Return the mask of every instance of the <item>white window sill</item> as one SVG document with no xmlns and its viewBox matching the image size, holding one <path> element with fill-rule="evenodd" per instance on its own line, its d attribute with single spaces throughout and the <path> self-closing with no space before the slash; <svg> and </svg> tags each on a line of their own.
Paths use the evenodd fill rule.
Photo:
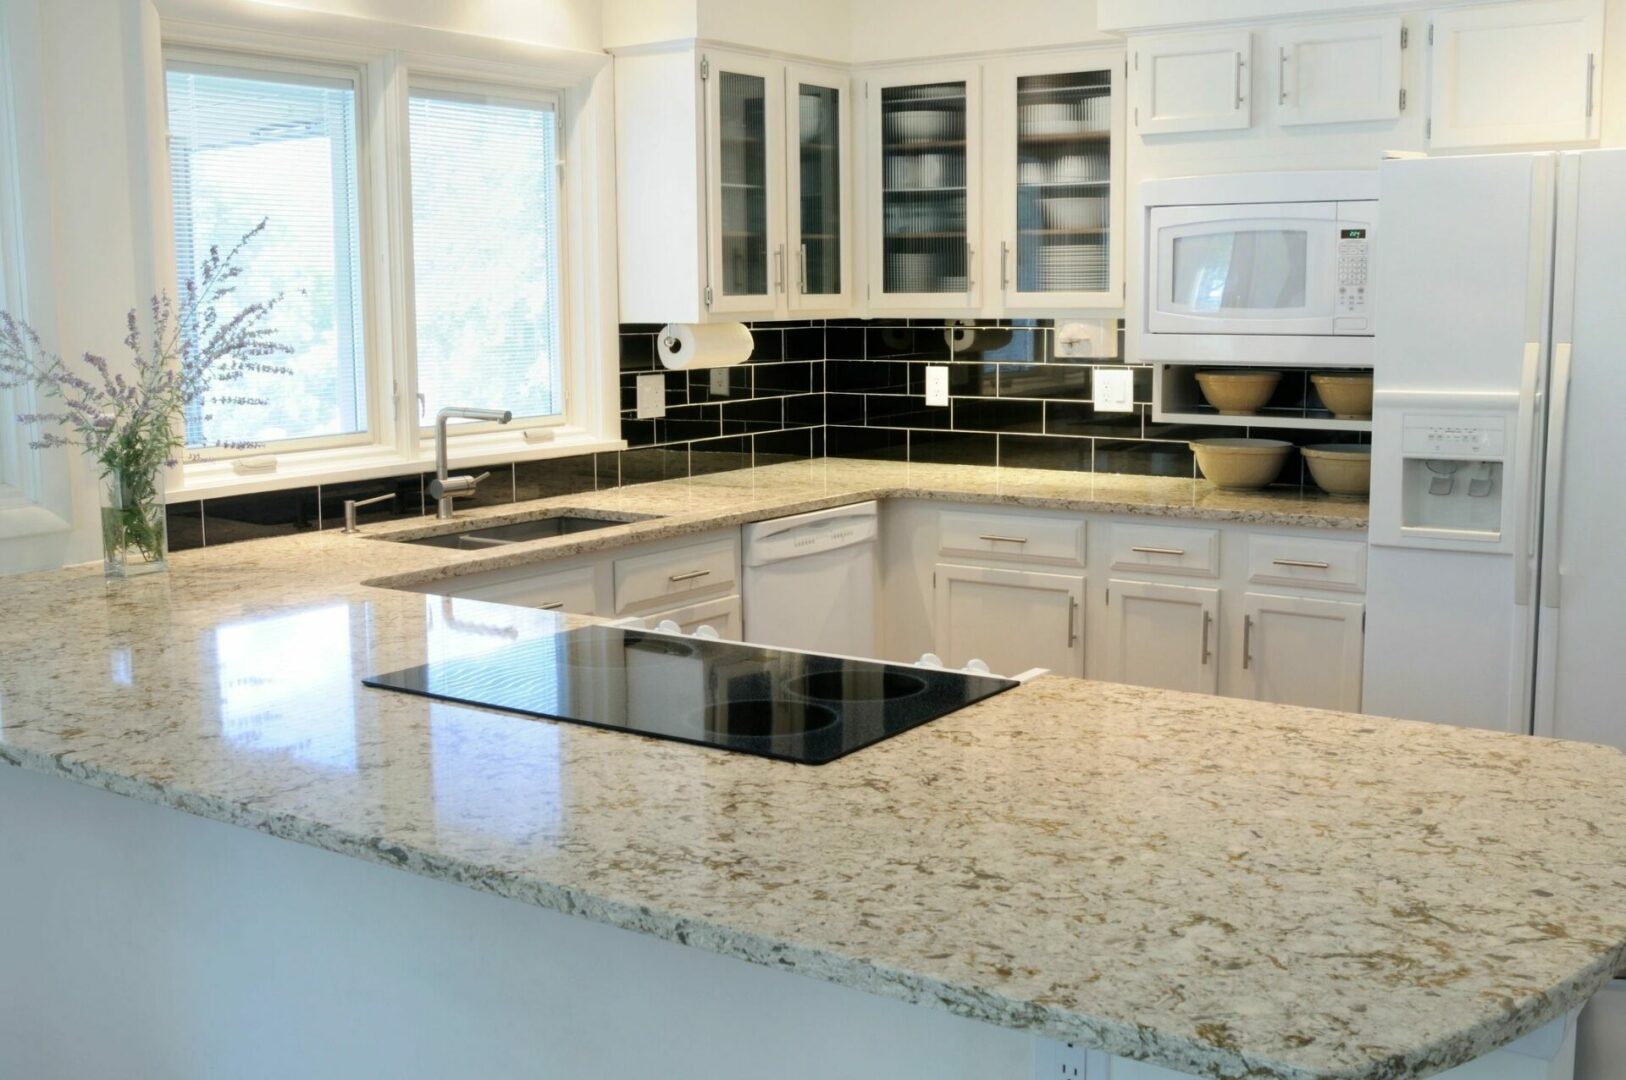
<svg viewBox="0 0 1626 1080">
<path fill-rule="evenodd" d="M 433 439 L 421 440 L 416 456 L 377 446 L 279 454 L 275 473 L 237 474 L 229 460 L 185 464 L 170 474 L 166 486 L 167 503 L 375 479 L 435 470 Z M 448 461 L 453 470 L 476 465 L 541 460 L 626 449 L 625 440 L 608 438 L 575 429 L 555 428 L 555 438 L 545 442 L 527 442 L 521 433 L 496 431 L 454 436 L 448 440 Z"/>
</svg>

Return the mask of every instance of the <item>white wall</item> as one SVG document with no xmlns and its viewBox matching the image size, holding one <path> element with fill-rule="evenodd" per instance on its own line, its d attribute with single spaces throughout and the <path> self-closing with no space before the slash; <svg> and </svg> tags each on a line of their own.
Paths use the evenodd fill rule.
<svg viewBox="0 0 1626 1080">
<path fill-rule="evenodd" d="M 625 49 L 641 45 L 698 38 L 843 63 L 850 61 L 852 48 L 852 0 L 603 0 L 603 46 L 608 49 Z"/>
<path fill-rule="evenodd" d="M 995 0 L 874 0 L 852 4 L 852 60 L 858 64 L 932 56 L 1109 40 L 1113 37 L 1096 30 L 1096 0 L 1018 0 L 1002 3 Z"/>
</svg>

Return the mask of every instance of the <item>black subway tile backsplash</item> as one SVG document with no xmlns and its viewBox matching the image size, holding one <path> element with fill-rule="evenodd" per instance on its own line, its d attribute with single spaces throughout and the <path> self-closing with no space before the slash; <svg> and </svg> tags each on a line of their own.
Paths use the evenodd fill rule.
<svg viewBox="0 0 1626 1080">
<path fill-rule="evenodd" d="M 1092 368 L 1119 360 L 1057 358 L 1050 320 L 978 320 L 975 325 L 936 317 L 751 323 L 753 350 L 748 364 L 721 371 L 666 372 L 655 350 L 658 324 L 624 324 L 620 333 L 618 394 L 625 451 L 489 465 L 493 475 L 464 506 L 495 505 L 768 464 L 831 456 L 1176 476 L 1197 475 L 1188 439 L 1232 435 L 1280 437 L 1298 444 L 1370 441 L 1365 433 L 1291 431 L 1200 423 L 1163 424 L 1151 420 L 1152 368 L 1134 365 L 1134 410 L 1126 413 L 1097 412 L 1092 402 Z M 359 511 L 363 524 L 433 513 L 422 471 L 411 470 L 398 477 L 172 504 L 167 512 L 172 550 L 342 526 L 344 499 L 390 494 L 391 500 Z M 1328 416 L 1304 372 L 1287 371 L 1264 413 L 1284 418 Z M 656 419 L 636 418 L 636 378 L 651 372 L 663 376 L 666 416 Z M 924 398 L 926 371 L 931 364 L 948 364 L 951 406 L 926 406 Z M 1296 455 L 1279 482 L 1308 483 Z"/>
</svg>

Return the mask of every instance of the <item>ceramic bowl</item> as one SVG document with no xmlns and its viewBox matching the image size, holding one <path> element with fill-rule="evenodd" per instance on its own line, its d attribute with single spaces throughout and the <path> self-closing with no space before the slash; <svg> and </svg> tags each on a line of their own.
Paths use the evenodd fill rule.
<svg viewBox="0 0 1626 1080">
<path fill-rule="evenodd" d="M 1058 229 L 1077 229 L 1099 227 L 1104 223 L 1105 200 L 1093 197 L 1064 197 L 1043 199 L 1040 203 L 1047 227 Z"/>
<path fill-rule="evenodd" d="M 1292 447 L 1291 443 L 1279 440 L 1252 438 L 1211 438 L 1191 441 L 1189 445 L 1195 454 L 1197 463 L 1204 477 L 1223 490 L 1257 490 L 1272 482 L 1280 472 Z"/>
<path fill-rule="evenodd" d="M 1359 420 L 1371 420 L 1373 401 L 1373 378 L 1370 374 L 1319 373 L 1311 376 L 1311 382 L 1324 404 L 1338 419 Z"/>
<path fill-rule="evenodd" d="M 1212 370 L 1197 372 L 1195 376 L 1205 399 L 1223 415 L 1252 415 L 1269 400 L 1281 378 L 1280 371 L 1260 370 Z"/>
<path fill-rule="evenodd" d="M 1366 498 L 1370 490 L 1370 446 L 1345 444 L 1325 444 L 1300 448 L 1312 477 L 1321 489 L 1333 496 L 1356 498 Z"/>
</svg>

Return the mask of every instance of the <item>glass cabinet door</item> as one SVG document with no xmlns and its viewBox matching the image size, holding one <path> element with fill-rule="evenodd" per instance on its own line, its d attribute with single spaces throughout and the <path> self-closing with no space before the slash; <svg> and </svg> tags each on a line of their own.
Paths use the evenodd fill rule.
<svg viewBox="0 0 1626 1080">
<path fill-rule="evenodd" d="M 710 157 L 710 308 L 714 311 L 771 311 L 784 285 L 783 245 L 776 185 L 781 183 L 778 142 L 782 135 L 779 108 L 781 89 L 776 67 L 754 58 L 707 54 L 708 137 Z"/>
<path fill-rule="evenodd" d="M 847 192 L 847 109 L 845 80 L 828 73 L 792 68 L 788 75 L 789 196 L 792 278 L 789 306 L 800 310 L 846 306 L 848 295 Z"/>
<path fill-rule="evenodd" d="M 871 115 L 877 124 L 872 135 L 878 143 L 879 175 L 871 178 L 879 187 L 879 250 L 872 254 L 872 302 L 880 306 L 905 307 L 963 307 L 976 304 L 975 242 L 977 223 L 977 154 L 978 92 L 975 69 L 942 72 L 940 78 L 904 83 L 881 82 L 871 87 Z"/>
<path fill-rule="evenodd" d="M 1007 128 L 1007 151 L 1014 162 L 1014 202 L 1000 250 L 1001 286 L 1011 307 L 1116 305 L 1123 302 L 1115 268 L 1120 257 L 1113 249 L 1115 225 L 1121 222 L 1121 192 L 1114 190 L 1116 130 L 1120 130 L 1117 65 L 1108 65 L 1092 70 L 1051 70 L 1014 74 L 1014 100 Z"/>
</svg>

